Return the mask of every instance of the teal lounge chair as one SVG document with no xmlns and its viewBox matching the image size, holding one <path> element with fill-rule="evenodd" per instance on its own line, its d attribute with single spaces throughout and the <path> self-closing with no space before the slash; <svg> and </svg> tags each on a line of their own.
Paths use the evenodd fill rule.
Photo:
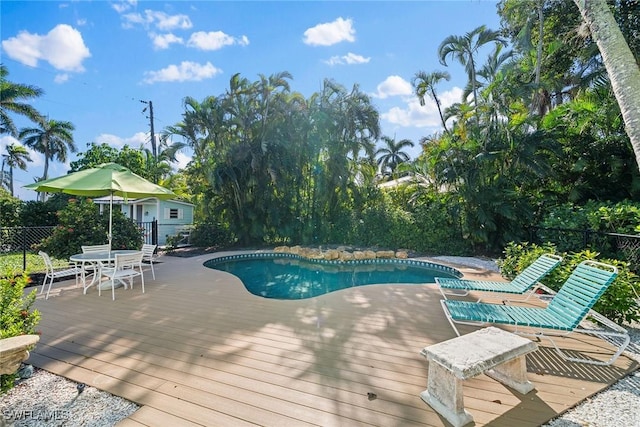
<svg viewBox="0 0 640 427">
<path fill-rule="evenodd" d="M 529 294 L 525 300 L 535 293 L 538 288 L 543 287 L 547 292 L 550 290 L 538 282 L 548 274 L 561 263 L 563 257 L 553 254 L 544 254 L 527 267 L 514 278 L 511 282 L 471 280 L 435 277 L 435 281 L 440 291 L 446 300 L 448 295 L 461 296 L 466 296 L 470 291 L 491 292 L 496 292 L 514 294 L 523 294 L 528 291 Z"/>
<path fill-rule="evenodd" d="M 544 309 L 539 307 L 494 304 L 456 300 L 441 300 L 441 304 L 448 319 L 456 334 L 460 335 L 455 323 L 472 325 L 499 324 L 511 325 L 516 327 L 515 333 L 549 339 L 560 355 L 566 360 L 600 365 L 611 365 L 628 345 L 630 340 L 628 331 L 593 310 L 592 307 L 617 276 L 617 267 L 593 261 L 584 261 L 577 266 L 558 292 Z M 598 336 L 617 347 L 615 354 L 606 362 L 595 360 L 570 357 L 560 350 L 552 338 L 566 336 L 573 332 L 578 332 Z M 587 316 L 609 329 L 597 328 L 583 328 L 579 325 Z M 621 338 L 622 344 L 618 345 Z"/>
</svg>

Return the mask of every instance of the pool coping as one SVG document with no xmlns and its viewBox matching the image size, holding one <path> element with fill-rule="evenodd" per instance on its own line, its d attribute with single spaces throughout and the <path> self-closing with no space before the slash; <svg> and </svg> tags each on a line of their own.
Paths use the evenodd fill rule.
<svg viewBox="0 0 640 427">
<path fill-rule="evenodd" d="M 215 256 L 203 262 L 203 266 L 211 269 L 211 264 L 243 259 L 264 259 L 287 258 L 306 261 L 312 263 L 323 265 L 346 265 L 397 264 L 427 268 L 449 274 L 459 278 L 463 277 L 464 274 L 458 269 L 448 266 L 428 261 L 412 259 L 386 258 L 373 258 L 353 260 L 330 260 L 309 258 L 296 254 L 281 252 L 255 252 L 253 253 L 247 253 Z"/>
</svg>

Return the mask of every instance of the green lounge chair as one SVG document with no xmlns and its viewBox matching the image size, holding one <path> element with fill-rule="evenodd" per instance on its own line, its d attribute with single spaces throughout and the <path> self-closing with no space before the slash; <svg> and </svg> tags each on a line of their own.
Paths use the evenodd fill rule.
<svg viewBox="0 0 640 427">
<path fill-rule="evenodd" d="M 494 324 L 512 325 L 516 327 L 515 333 L 549 339 L 560 355 L 566 360 L 600 365 L 611 365 L 628 345 L 630 340 L 628 331 L 593 310 L 593 306 L 614 280 L 618 274 L 617 267 L 589 260 L 579 264 L 547 306 L 543 308 L 538 307 L 494 304 L 456 300 L 441 300 L 441 304 L 448 319 L 456 334 L 460 335 L 455 323 L 475 325 Z M 590 359 L 570 357 L 560 350 L 552 338 L 566 336 L 573 332 L 578 332 L 598 336 L 618 348 L 613 356 L 606 362 Z M 581 328 L 580 323 L 588 317 L 609 329 L 597 328 Z M 621 338 L 623 343 L 618 345 Z"/>
<path fill-rule="evenodd" d="M 492 292 L 496 292 L 514 294 L 523 294 L 528 292 L 529 294 L 525 300 L 535 293 L 538 288 L 542 288 L 549 292 L 550 290 L 538 282 L 543 278 L 561 263 L 562 259 L 559 255 L 551 254 L 544 254 L 527 267 L 514 278 L 511 282 L 471 280 L 447 278 L 436 277 L 435 281 L 440 291 L 446 300 L 448 295 L 465 296 L 471 291 Z"/>
</svg>

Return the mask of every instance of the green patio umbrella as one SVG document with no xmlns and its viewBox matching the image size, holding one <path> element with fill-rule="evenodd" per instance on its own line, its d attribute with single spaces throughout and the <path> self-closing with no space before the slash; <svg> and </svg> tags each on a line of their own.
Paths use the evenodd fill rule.
<svg viewBox="0 0 640 427">
<path fill-rule="evenodd" d="M 72 195 L 92 197 L 110 196 L 110 208 L 108 241 L 110 246 L 112 241 L 112 218 L 113 196 L 117 195 L 126 199 L 132 198 L 153 197 L 161 199 L 170 199 L 176 197 L 173 192 L 161 186 L 157 185 L 134 173 L 125 167 L 115 163 L 105 163 L 96 167 L 83 170 L 62 176 L 41 181 L 24 186 L 24 188 L 31 189 L 39 192 L 58 193 L 64 193 Z"/>
</svg>

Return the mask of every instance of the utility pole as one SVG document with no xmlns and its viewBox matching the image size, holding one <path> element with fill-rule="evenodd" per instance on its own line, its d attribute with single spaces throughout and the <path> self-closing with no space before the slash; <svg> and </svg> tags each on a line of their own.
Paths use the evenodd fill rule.
<svg viewBox="0 0 640 427">
<path fill-rule="evenodd" d="M 154 123 L 153 106 L 151 101 L 149 101 L 150 119 L 150 132 L 152 147 L 152 153 L 155 161 L 157 162 L 157 149 L 155 136 L 154 129 Z"/>
<path fill-rule="evenodd" d="M 140 100 L 140 102 L 148 106 L 149 110 L 150 128 L 150 136 L 151 140 L 153 164 L 152 167 L 153 168 L 152 172 L 153 182 L 158 184 L 157 167 L 157 151 L 155 135 L 154 128 L 154 123 L 153 106 L 152 101 L 146 101 Z M 147 107 L 143 108 L 143 113 L 147 111 Z"/>
<path fill-rule="evenodd" d="M 139 101 L 147 105 L 149 109 L 150 129 L 150 134 L 152 149 L 152 154 L 155 162 L 157 160 L 157 149 L 154 128 L 154 119 L 153 106 L 152 101 L 143 101 Z M 143 108 L 143 113 L 146 112 L 147 107 Z"/>
</svg>

